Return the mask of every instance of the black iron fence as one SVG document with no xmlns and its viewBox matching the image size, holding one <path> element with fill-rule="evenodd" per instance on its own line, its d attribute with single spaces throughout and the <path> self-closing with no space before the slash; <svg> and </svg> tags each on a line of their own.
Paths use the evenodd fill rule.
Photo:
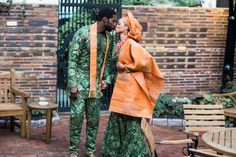
<svg viewBox="0 0 236 157">
<path fill-rule="evenodd" d="M 113 8 L 117 12 L 117 16 L 120 17 L 121 15 L 121 0 L 60 0 L 59 11 L 59 18 L 58 41 L 58 46 L 57 57 L 58 61 L 57 76 L 57 92 L 56 99 L 59 106 L 59 112 L 68 112 L 70 109 L 70 101 L 67 95 L 66 90 L 67 80 L 67 76 L 68 48 L 69 44 L 72 39 L 75 32 L 82 26 L 91 24 L 91 23 L 95 22 L 97 13 L 100 9 L 105 7 L 108 8 Z M 110 88 L 104 91 L 104 95 L 101 106 L 101 110 L 107 110 L 109 105 L 110 98 L 112 90 L 112 86 Z"/>
</svg>

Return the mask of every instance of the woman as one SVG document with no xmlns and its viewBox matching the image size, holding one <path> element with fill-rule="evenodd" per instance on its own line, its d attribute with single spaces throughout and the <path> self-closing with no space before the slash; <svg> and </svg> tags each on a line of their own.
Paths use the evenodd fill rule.
<svg viewBox="0 0 236 157">
<path fill-rule="evenodd" d="M 104 157 L 149 157 L 150 154 L 144 140 L 144 136 L 141 129 L 141 118 L 151 118 L 155 103 L 162 87 L 164 83 L 164 79 L 153 57 L 147 52 L 143 48 L 139 43 L 141 39 L 141 34 L 142 28 L 138 21 L 133 16 L 129 11 L 124 17 L 120 19 L 115 29 L 116 33 L 120 34 L 120 40 L 118 43 L 113 55 L 113 60 L 116 62 L 117 74 L 115 85 L 109 109 L 111 113 L 103 140 L 102 151 Z"/>
</svg>

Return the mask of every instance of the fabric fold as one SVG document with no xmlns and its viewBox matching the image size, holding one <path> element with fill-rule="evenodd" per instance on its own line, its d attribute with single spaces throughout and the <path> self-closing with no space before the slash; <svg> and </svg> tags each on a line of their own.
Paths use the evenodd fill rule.
<svg viewBox="0 0 236 157">
<path fill-rule="evenodd" d="M 110 105 L 110 111 L 132 116 L 139 117 L 151 118 L 155 104 L 160 92 L 164 85 L 164 78 L 159 69 L 154 58 L 146 51 L 142 47 L 142 46 L 131 39 L 128 39 L 121 49 L 120 55 L 118 61 L 126 66 L 131 72 L 129 74 L 128 72 L 118 73 Z"/>
</svg>

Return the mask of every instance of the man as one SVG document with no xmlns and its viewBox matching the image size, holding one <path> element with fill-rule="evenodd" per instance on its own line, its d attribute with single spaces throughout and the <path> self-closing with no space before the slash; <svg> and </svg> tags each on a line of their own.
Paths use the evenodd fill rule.
<svg viewBox="0 0 236 157">
<path fill-rule="evenodd" d="M 104 8 L 99 12 L 97 22 L 89 26 L 85 26 L 81 28 L 76 32 L 70 45 L 69 57 L 68 64 L 68 86 L 67 86 L 69 95 L 71 98 L 71 106 L 70 129 L 70 149 L 71 157 L 77 156 L 79 151 L 80 137 L 83 120 L 85 114 L 87 122 L 86 125 L 86 155 L 89 157 L 95 157 L 96 145 L 96 140 L 98 128 L 100 112 L 100 107 L 102 94 L 101 89 L 105 89 L 110 82 L 111 84 L 111 78 L 109 75 L 110 66 L 109 59 L 112 55 L 112 35 L 108 33 L 115 28 L 116 20 L 116 14 L 114 10 L 108 8 Z"/>
</svg>

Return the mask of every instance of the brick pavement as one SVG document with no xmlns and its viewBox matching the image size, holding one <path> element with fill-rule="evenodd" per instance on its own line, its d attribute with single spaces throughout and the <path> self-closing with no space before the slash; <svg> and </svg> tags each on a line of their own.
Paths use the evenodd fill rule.
<svg viewBox="0 0 236 157">
<path fill-rule="evenodd" d="M 32 135 L 30 140 L 19 138 L 19 132 L 15 132 L 13 133 L 1 127 L 0 130 L 0 157 L 65 157 L 69 156 L 68 150 L 69 140 L 68 136 L 69 134 L 68 124 L 69 118 L 67 117 L 61 117 L 61 124 L 52 127 L 52 135 L 51 144 L 46 144 L 41 140 L 44 136 L 45 128 L 32 128 Z M 154 133 L 155 139 L 159 140 L 168 139 L 181 139 L 187 137 L 183 133 L 175 129 L 167 127 L 153 126 L 152 125 L 152 129 Z M 183 156 L 181 152 L 182 147 L 181 145 L 175 146 L 177 145 L 158 145 L 157 151 L 159 157 L 181 157 Z M 100 156 L 101 145 L 102 141 L 103 133 L 105 129 L 108 117 L 106 116 L 101 116 L 100 124 L 97 142 L 97 156 Z M 81 146 L 81 151 L 78 157 L 85 157 L 85 145 L 84 147 L 85 139 L 85 126 L 83 126 L 82 133 L 81 143 L 80 148 Z"/>
</svg>

